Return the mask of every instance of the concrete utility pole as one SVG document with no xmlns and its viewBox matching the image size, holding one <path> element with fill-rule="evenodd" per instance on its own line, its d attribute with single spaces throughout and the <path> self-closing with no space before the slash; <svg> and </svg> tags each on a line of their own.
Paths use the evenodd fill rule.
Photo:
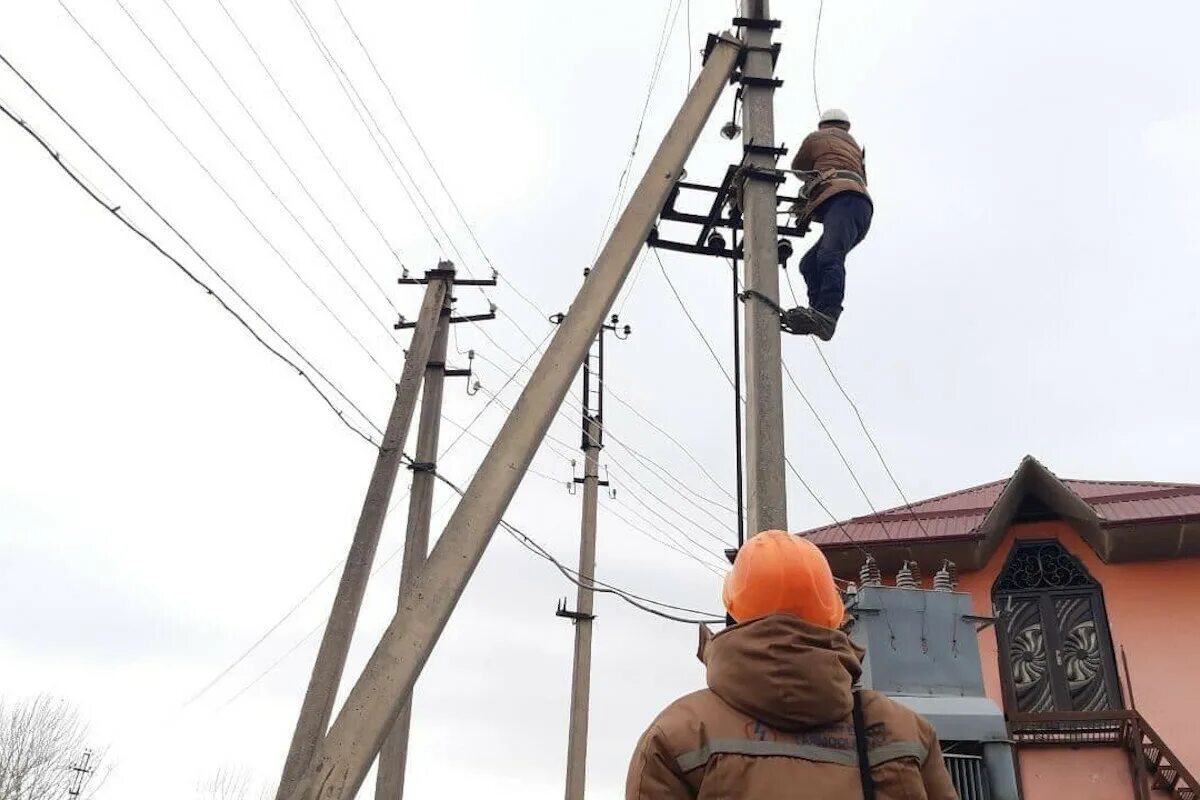
<svg viewBox="0 0 1200 800">
<path fill-rule="evenodd" d="M 421 568 L 428 554 L 428 542 L 434 492 L 444 384 L 453 287 L 453 266 L 444 261 L 441 267 L 449 266 L 449 277 L 431 279 L 431 283 L 444 280 L 448 288 L 426 366 L 411 485 L 399 591 L 401 598 L 410 585 L 414 574 Z M 404 705 L 380 751 L 375 794 L 376 800 L 399 800 L 403 797 L 411 716 L 411 700 Z"/>
<path fill-rule="evenodd" d="M 394 402 L 339 585 L 317 656 L 285 763 L 277 793 L 277 800 L 286 800 L 291 797 L 326 733 L 353 634 L 402 457 L 404 446 L 415 408 L 418 392 L 434 341 L 438 320 L 449 292 L 446 281 L 436 280 L 428 284 L 413 337 L 408 350 Z"/>
<path fill-rule="evenodd" d="M 603 446 L 604 343 L 606 333 L 610 332 L 619 339 L 626 339 L 632 331 L 629 325 L 620 326 L 618 316 L 613 314 L 609 323 L 603 325 L 597 337 L 597 360 L 596 385 L 593 391 L 590 351 L 583 365 L 583 391 L 582 448 L 584 455 L 584 477 L 572 479 L 583 485 L 581 539 L 578 571 L 580 584 L 578 588 L 576 610 L 572 612 L 560 608 L 559 615 L 572 619 L 575 626 L 575 635 L 565 800 L 584 800 L 586 776 L 594 599 L 593 583 L 594 579 L 599 488 L 609 483 L 599 479 L 599 456 Z M 596 398 L 596 414 L 590 412 L 593 393 Z M 556 315 L 557 322 L 562 322 L 562 315 Z"/>
<path fill-rule="evenodd" d="M 771 50 L 772 30 L 778 23 L 770 19 L 768 0 L 741 0 L 747 56 L 743 68 L 743 138 L 749 170 L 743 188 L 745 271 L 745 359 L 747 412 L 745 453 L 748 493 L 747 536 L 769 529 L 787 529 L 784 431 L 779 302 L 779 266 L 777 228 L 777 185 L 772 176 L 776 167 L 774 127 L 774 62 Z"/>
<path fill-rule="evenodd" d="M 402 598 L 401 606 L 372 655 L 290 800 L 350 800 L 354 797 L 446 625 L 558 409 L 668 197 L 682 173 L 684 164 L 732 73 L 742 49 L 741 42 L 727 34 L 714 39 L 704 67 L 613 230 L 562 325 L 547 348 L 422 569 Z"/>
</svg>

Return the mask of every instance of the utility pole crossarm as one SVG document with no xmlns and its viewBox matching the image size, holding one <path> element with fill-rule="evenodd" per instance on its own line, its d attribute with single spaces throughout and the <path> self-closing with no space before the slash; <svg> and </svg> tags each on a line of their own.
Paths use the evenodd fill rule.
<svg viewBox="0 0 1200 800">
<path fill-rule="evenodd" d="M 284 796 L 291 800 L 351 800 L 358 791 L 395 718 L 399 714 L 552 421 L 667 198 L 682 173 L 684 164 L 732 73 L 742 49 L 741 42 L 727 34 L 718 40 L 697 80 L 650 163 L 571 308 L 529 380 L 425 564 L 402 599 L 401 606 L 372 655 L 295 792 Z"/>
</svg>

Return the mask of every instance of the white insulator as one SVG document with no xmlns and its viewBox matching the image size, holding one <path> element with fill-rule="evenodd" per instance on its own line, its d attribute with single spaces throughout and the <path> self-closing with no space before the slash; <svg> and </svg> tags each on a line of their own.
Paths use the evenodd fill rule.
<svg viewBox="0 0 1200 800">
<path fill-rule="evenodd" d="M 948 560 L 944 560 L 939 570 L 935 575 L 933 581 L 933 589 L 936 591 L 953 591 L 956 585 L 956 578 L 954 564 Z"/>
<path fill-rule="evenodd" d="M 916 566 L 915 562 L 905 561 L 897 574 L 895 584 L 897 588 L 914 589 L 920 589 L 919 578 L 914 575 L 913 567 Z"/>
<path fill-rule="evenodd" d="M 860 584 L 863 586 L 882 586 L 882 577 L 880 569 L 877 563 L 873 557 L 868 555 L 866 560 L 860 569 Z"/>
</svg>

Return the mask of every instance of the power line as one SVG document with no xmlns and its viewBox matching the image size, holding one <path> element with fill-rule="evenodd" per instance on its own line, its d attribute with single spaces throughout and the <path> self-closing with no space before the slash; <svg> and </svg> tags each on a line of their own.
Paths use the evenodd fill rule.
<svg viewBox="0 0 1200 800">
<path fill-rule="evenodd" d="M 101 53 L 151 113 L 193 161 L 235 208 L 260 239 L 270 248 L 290 272 L 386 377 L 391 381 L 392 376 L 363 342 L 299 272 L 291 262 L 253 220 L 228 190 L 173 129 L 103 46 L 62 0 L 57 1 L 76 25 Z"/>
<path fill-rule="evenodd" d="M 327 384 L 382 437 L 382 432 L 361 409 L 309 360 L 262 314 L 236 288 L 150 201 L 58 110 L 17 67 L 1 53 L 0 60 L 54 115 L 134 196 L 204 264 L 222 284 L 258 318 L 270 331 L 288 346 L 297 357 Z M 112 209 L 112 203 L 102 201 L 106 208 Z"/>
<path fill-rule="evenodd" d="M 675 437 L 614 392 L 610 387 L 606 385 L 606 390 L 610 396 L 628 409 L 636 416 L 671 442 L 693 463 L 716 488 L 732 501 L 734 497 L 725 487 L 721 485 L 695 456 Z M 727 510 L 737 511 L 733 508 L 722 504 L 707 496 L 706 501 Z"/>
<path fill-rule="evenodd" d="M 623 169 L 620 175 L 616 192 L 595 248 L 593 260 L 597 257 L 611 222 L 625 190 L 633 161 L 636 155 L 652 95 L 657 82 L 666 53 L 674 23 L 678 16 L 682 1 L 670 0 L 656 52 L 655 60 L 649 81 L 647 91 L 630 151 Z"/>
<path fill-rule="evenodd" d="M 819 117 L 821 113 L 821 107 L 818 95 L 817 70 L 820 32 L 823 13 L 824 0 L 819 0 L 819 4 L 814 37 L 812 69 L 812 80 L 814 104 Z"/>
<path fill-rule="evenodd" d="M 169 0 L 161 0 L 186 35 L 212 69 L 251 122 L 315 207 L 349 253 L 386 302 L 396 314 L 401 313 L 390 297 L 328 214 L 323 206 L 314 196 L 311 191 L 263 128 L 253 113 L 227 79 L 224 74 L 212 59 L 174 8 Z"/>
<path fill-rule="evenodd" d="M 687 522 L 697 530 L 724 546 L 726 542 L 724 538 L 701 525 L 665 500 L 656 492 L 648 486 L 616 459 L 612 459 L 612 463 L 630 480 L 659 504 Z M 626 491 L 658 518 L 698 546 L 703 548 L 703 545 L 693 539 L 673 522 L 655 510 L 626 486 Z M 545 442 L 558 445 L 570 452 L 572 446 L 547 433 Z M 512 408 L 496 398 L 496 402 L 503 408 L 511 413 Z M 682 499 L 704 512 L 702 507 L 687 498 Z M 566 418 L 560 409 L 557 414 Z M 612 439 L 611 432 L 606 431 L 607 435 Z"/>
<path fill-rule="evenodd" d="M 437 215 L 420 190 L 400 155 L 345 71 L 341 67 L 304 10 L 296 0 L 290 0 L 290 4 L 308 32 L 311 39 L 334 76 L 341 90 L 402 189 L 436 245 L 440 249 L 445 250 L 446 246 L 434 231 L 428 219 L 412 194 L 414 190 L 425 205 L 438 227 L 449 242 L 451 248 L 469 276 L 471 271 L 454 244 L 449 238 Z M 375 131 L 384 141 L 412 186 L 411 192 L 380 144 Z M 374 132 L 370 124 L 375 126 Z"/>
<path fill-rule="evenodd" d="M 455 212 L 479 252 L 489 267 L 499 277 L 503 277 L 480 242 L 473 228 L 447 186 L 401 107 L 388 81 L 384 78 L 373 57 L 345 12 L 339 0 L 334 0 L 337 10 L 360 48 L 378 80 L 385 90 L 393 106 Z M 545 317 L 545 312 L 535 303 L 526 296 L 510 281 L 505 278 L 505 282 L 515 293 L 541 316 Z"/>
<path fill-rule="evenodd" d="M 247 46 L 282 99 L 304 130 L 327 164 L 360 210 L 378 234 L 385 246 L 392 254 L 401 268 L 405 268 L 404 262 L 396 248 L 392 245 L 375 219 L 367 210 L 357 194 L 334 163 L 290 98 L 267 65 L 259 52 L 229 10 L 224 0 L 217 0 L 229 21 Z"/>
<path fill-rule="evenodd" d="M 689 92 L 692 84 L 692 61 L 693 57 L 692 46 L 691 2 L 691 0 L 686 0 L 686 18 L 687 40 L 687 89 Z"/>
<path fill-rule="evenodd" d="M 678 447 L 688 459 L 693 462 L 716 488 L 732 500 L 732 496 L 695 457 L 691 452 L 674 437 L 639 411 L 614 391 L 607 382 L 604 387 L 607 393 Z M 610 431 L 606 431 L 606 436 L 640 461 L 646 461 L 668 476 L 691 494 L 705 502 L 726 510 L 733 510 L 710 497 L 695 490 L 673 476 L 669 470 L 650 457 Z M 567 398 L 564 403 L 576 413 L 582 413 L 581 406 Z M 480 359 L 498 368 L 499 366 L 482 354 L 476 354 Z"/>
<path fill-rule="evenodd" d="M 610 498 L 617 504 L 621 506 L 638 519 L 640 524 L 632 523 L 613 509 L 605 509 L 630 528 L 651 539 L 698 563 L 718 575 L 722 574 L 713 565 L 701 558 L 694 552 L 688 549 L 669 533 L 664 531 L 648 519 L 637 509 L 623 501 L 619 495 Z M 698 543 L 693 542 L 702 552 L 713 557 L 724 563 L 724 559 Z M 651 535 L 646 531 L 655 531 L 666 537 L 665 541 Z"/>
<path fill-rule="evenodd" d="M 627 602 L 642 610 L 670 620 L 687 623 L 720 622 L 725 618 L 713 616 L 705 619 L 684 619 L 655 610 L 633 601 L 639 601 L 661 607 L 693 614 L 707 614 L 711 613 L 683 606 L 675 605 L 641 596 L 599 580 L 591 576 L 586 576 L 589 584 L 585 587 L 597 592 L 615 594 Z M 530 551 L 553 564 L 569 580 L 579 586 L 583 586 L 578 579 L 585 576 L 563 565 L 556 559 L 541 545 L 520 529 L 502 518 L 498 524 Z M 466 492 L 438 471 L 433 471 L 434 476 L 461 497 Z"/>
<path fill-rule="evenodd" d="M 854 483 L 867 503 L 873 514 L 879 515 L 876 508 L 852 466 L 832 433 L 817 410 L 803 391 L 785 361 L 781 360 L 781 365 L 785 374 L 822 429 L 849 473 Z M 891 534 L 883 520 L 879 519 L 878 521 L 887 539 L 891 540 Z"/>
<path fill-rule="evenodd" d="M 874 438 L 867 427 L 865 420 L 857 405 L 852 399 L 837 376 L 819 344 L 813 339 L 813 345 L 837 387 L 852 409 L 864 434 L 874 450 L 891 482 L 897 490 L 910 514 L 924 535 L 928 537 L 929 533 L 908 498 L 889 466 Z"/>
<path fill-rule="evenodd" d="M 670 279 L 657 249 L 653 248 L 655 256 L 657 260 L 662 274 L 686 317 L 725 377 L 731 386 L 735 385 L 734 381 L 727 370 L 711 344 L 689 311 L 681 296 Z"/>
<path fill-rule="evenodd" d="M 336 264 L 296 214 L 283 200 L 216 118 L 208 107 L 175 67 L 173 63 L 121 0 L 113 0 L 196 103 L 230 146 L 255 175 L 263 186 L 292 220 L 347 288 L 392 341 L 396 342 L 394 329 L 379 316 L 345 274 Z"/>
<path fill-rule="evenodd" d="M 448 244 L 449 249 L 462 265 L 468 276 L 472 274 L 471 268 L 434 208 L 412 175 L 392 140 L 359 91 L 353 79 L 343 67 L 321 36 L 316 26 L 296 0 L 290 0 L 291 6 L 306 27 L 310 37 L 325 61 L 360 121 L 421 219 L 437 245 L 443 248 Z M 424 204 L 446 243 L 442 242 L 434 232 L 424 214 L 380 144 L 379 137 L 385 143 L 411 185 L 412 189 Z M 494 346 L 514 360 L 513 356 L 476 322 L 473 326 Z M 510 317 L 505 316 L 529 342 L 534 341 L 524 329 Z M 485 290 L 481 289 L 484 297 L 491 302 Z M 510 287 L 520 296 L 519 291 L 509 282 Z"/>
<path fill-rule="evenodd" d="M 46 140 L 6 106 L 0 103 L 0 110 L 34 139 L 49 154 L 65 173 L 91 197 L 124 225 L 177 267 L 191 280 L 207 292 L 255 338 L 266 349 L 297 372 L 324 401 L 344 425 L 373 446 L 378 446 L 374 440 L 346 418 L 345 414 L 316 383 L 309 374 L 294 361 L 269 343 L 235 310 L 205 282 L 155 240 L 122 215 L 118 207 L 110 206 L 94 191 L 64 161 L 59 154 Z M 355 405 L 288 340 L 266 322 L 262 315 L 239 294 L 239 299 L 249 307 L 255 315 L 271 328 L 304 363 L 350 405 L 370 425 L 378 430 L 363 411 Z M 228 286 L 228 282 L 206 261 L 203 262 Z M 6 65 L 15 70 L 5 58 Z"/>
</svg>

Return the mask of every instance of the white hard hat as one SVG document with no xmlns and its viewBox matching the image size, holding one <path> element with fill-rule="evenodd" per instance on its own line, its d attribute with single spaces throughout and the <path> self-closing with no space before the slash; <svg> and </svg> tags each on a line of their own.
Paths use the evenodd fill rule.
<svg viewBox="0 0 1200 800">
<path fill-rule="evenodd" d="M 850 120 L 846 111 L 836 108 L 830 108 L 823 112 L 820 117 L 820 123 L 842 123 L 850 126 Z"/>
</svg>

